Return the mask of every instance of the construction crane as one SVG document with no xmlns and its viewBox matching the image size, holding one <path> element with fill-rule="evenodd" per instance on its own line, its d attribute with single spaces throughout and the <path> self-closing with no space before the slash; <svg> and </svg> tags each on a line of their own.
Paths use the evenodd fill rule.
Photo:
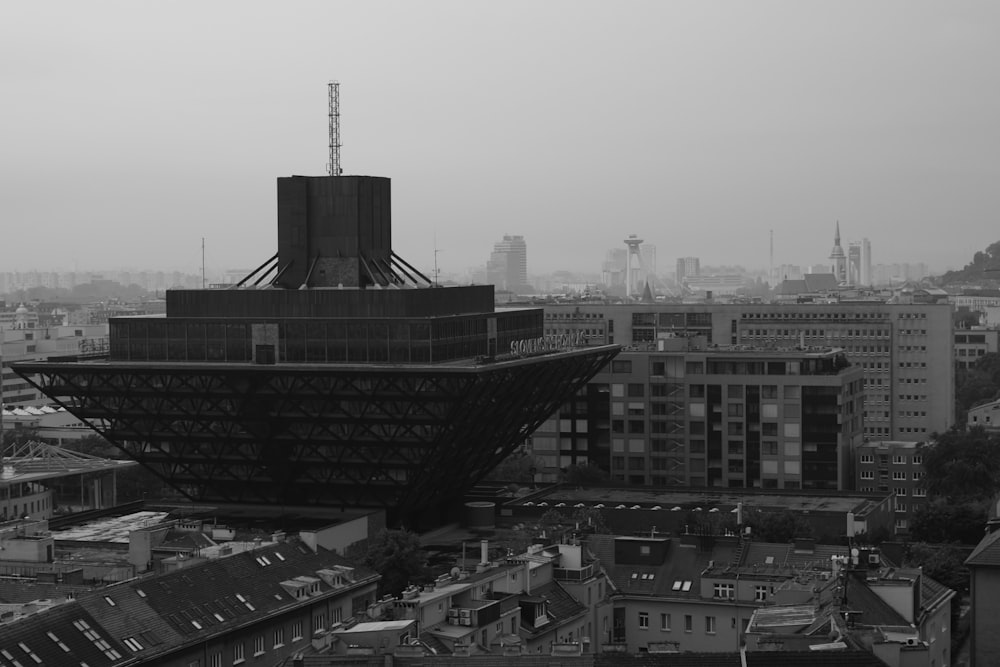
<svg viewBox="0 0 1000 667">
<path fill-rule="evenodd" d="M 328 85 L 329 127 L 329 162 L 327 166 L 327 173 L 332 176 L 338 176 L 342 174 L 340 155 L 340 125 L 339 102 L 339 82 L 331 81 Z"/>
</svg>

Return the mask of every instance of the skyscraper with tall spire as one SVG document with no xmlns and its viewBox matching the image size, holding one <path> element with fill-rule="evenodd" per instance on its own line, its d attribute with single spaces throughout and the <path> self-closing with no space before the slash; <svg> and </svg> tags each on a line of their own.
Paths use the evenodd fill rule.
<svg viewBox="0 0 1000 667">
<path fill-rule="evenodd" d="M 838 220 L 836 224 L 836 228 L 833 248 L 830 255 L 831 265 L 831 269 L 839 284 L 847 282 L 847 259 L 844 251 L 841 245 L 841 239 Z"/>
</svg>

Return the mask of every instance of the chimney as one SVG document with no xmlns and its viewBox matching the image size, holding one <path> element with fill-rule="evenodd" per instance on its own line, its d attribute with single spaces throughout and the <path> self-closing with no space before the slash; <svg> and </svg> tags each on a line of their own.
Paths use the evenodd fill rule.
<svg viewBox="0 0 1000 667">
<path fill-rule="evenodd" d="M 485 566 L 489 564 L 488 551 L 488 540 L 483 539 L 485 540 L 481 540 L 481 565 Z"/>
</svg>

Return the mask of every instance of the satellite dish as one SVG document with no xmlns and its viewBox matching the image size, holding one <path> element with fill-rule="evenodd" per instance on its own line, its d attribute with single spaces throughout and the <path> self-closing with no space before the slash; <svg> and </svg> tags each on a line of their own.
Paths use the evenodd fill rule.
<svg viewBox="0 0 1000 667">
<path fill-rule="evenodd" d="M 457 577 L 461 574 L 462 570 L 457 565 L 450 570 L 451 577 Z"/>
<path fill-rule="evenodd" d="M 858 557 L 860 554 L 860 550 L 856 547 L 851 549 L 851 555 L 854 557 Z"/>
</svg>

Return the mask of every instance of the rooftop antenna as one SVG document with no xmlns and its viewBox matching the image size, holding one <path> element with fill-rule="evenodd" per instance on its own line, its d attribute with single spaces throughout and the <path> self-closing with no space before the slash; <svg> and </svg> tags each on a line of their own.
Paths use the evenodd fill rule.
<svg viewBox="0 0 1000 667">
<path fill-rule="evenodd" d="M 770 244 L 769 267 L 768 283 L 770 284 L 771 281 L 777 282 L 774 276 L 774 239 L 773 228 L 770 231 Z"/>
<path fill-rule="evenodd" d="M 331 81 L 328 85 L 329 127 L 329 162 L 327 166 L 328 175 L 337 176 L 342 174 L 340 151 L 341 146 L 340 139 L 339 89 L 339 82 Z"/>
<path fill-rule="evenodd" d="M 202 260 L 201 264 L 202 281 L 202 289 L 205 289 L 206 285 L 205 268 L 205 239 L 206 238 L 202 237 L 201 242 L 201 250 Z"/>
<path fill-rule="evenodd" d="M 436 232 L 433 237 L 434 245 L 434 268 L 433 272 L 434 278 L 434 286 L 437 287 L 439 286 L 439 274 L 438 261 L 437 259 L 438 253 L 442 251 L 437 247 L 436 240 Z"/>
</svg>

